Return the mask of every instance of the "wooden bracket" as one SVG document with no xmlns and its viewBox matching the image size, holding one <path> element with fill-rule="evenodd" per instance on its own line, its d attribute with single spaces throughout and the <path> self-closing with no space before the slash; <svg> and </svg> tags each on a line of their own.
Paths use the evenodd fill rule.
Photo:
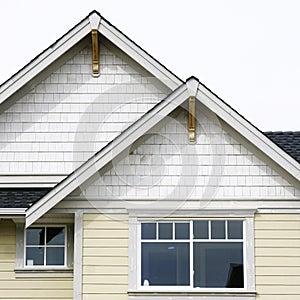
<svg viewBox="0 0 300 300">
<path fill-rule="evenodd" d="M 195 142 L 195 98 L 194 96 L 190 96 L 189 99 L 189 142 Z"/>
<path fill-rule="evenodd" d="M 96 29 L 92 29 L 92 66 L 93 76 L 99 76 L 99 47 L 98 34 L 98 30 Z"/>
</svg>

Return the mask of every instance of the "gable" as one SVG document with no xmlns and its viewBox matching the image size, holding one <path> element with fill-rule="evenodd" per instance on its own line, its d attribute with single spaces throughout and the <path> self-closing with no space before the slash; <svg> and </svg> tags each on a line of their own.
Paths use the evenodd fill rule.
<svg viewBox="0 0 300 300">
<path fill-rule="evenodd" d="M 290 181 L 295 185 L 299 187 L 299 164 L 274 144 L 264 135 L 237 113 L 203 86 L 198 86 L 199 82 L 193 77 L 188 79 L 185 85 L 182 85 L 160 102 L 122 133 L 113 141 L 87 161 L 58 185 L 37 203 L 30 208 L 26 213 L 26 225 L 28 226 L 56 205 L 73 191 L 80 186 L 119 155 L 127 149 L 136 141 L 152 129 L 175 109 L 184 103 L 187 99 L 196 95 L 198 100 L 225 124 L 233 129 L 236 135 L 243 140 L 248 145 L 263 153 L 264 158 L 279 169 L 284 174 L 288 176 Z M 212 194 L 211 184 L 208 184 L 209 195 Z M 216 157 L 220 159 L 220 155 Z"/>
<path fill-rule="evenodd" d="M 102 36 L 100 44 L 100 65 L 101 75 L 97 77 L 92 77 L 92 52 L 90 38 L 85 38 L 81 43 L 81 51 L 76 47 L 72 48 L 65 56 L 69 58 L 54 71 L 50 68 L 44 71 L 44 80 L 38 83 L 25 95 L 11 104 L 0 116 L 0 174 L 68 175 L 113 139 L 169 93 L 169 89 L 161 83 L 132 59 Z"/>
<path fill-rule="evenodd" d="M 195 144 L 188 142 L 187 129 L 188 112 L 185 106 L 179 108 L 167 117 L 158 125 L 152 129 L 138 141 L 132 143 L 130 147 L 120 156 L 114 158 L 109 165 L 94 175 L 89 181 L 82 185 L 68 197 L 71 201 L 75 199 L 82 200 L 87 199 L 87 208 L 91 205 L 95 207 L 108 207 L 116 201 L 124 201 L 118 204 L 127 207 L 135 206 L 136 200 L 141 205 L 150 201 L 162 206 L 175 200 L 183 202 L 181 208 L 190 207 L 215 205 L 218 200 L 234 201 L 235 205 L 242 200 L 244 209 L 248 201 L 259 201 L 300 200 L 300 192 L 294 185 L 281 175 L 278 167 L 267 160 L 263 153 L 248 145 L 242 140 L 235 139 L 236 133 L 213 113 L 202 105 L 198 105 L 196 128 L 197 135 Z M 73 205 L 66 200 L 59 207 L 70 207 Z"/>
</svg>

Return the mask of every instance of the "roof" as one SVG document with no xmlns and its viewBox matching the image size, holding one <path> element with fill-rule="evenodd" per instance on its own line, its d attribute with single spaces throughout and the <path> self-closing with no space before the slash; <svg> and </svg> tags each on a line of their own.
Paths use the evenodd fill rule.
<svg viewBox="0 0 300 300">
<path fill-rule="evenodd" d="M 283 132 L 281 131 L 273 132 L 269 132 L 263 133 L 277 145 L 290 155 L 292 157 L 300 163 L 300 131 L 294 131 L 296 132 L 290 131 Z"/>
<path fill-rule="evenodd" d="M 35 203 L 45 195 L 52 189 L 50 188 L 4 188 L 0 189 L 0 208 L 28 208 Z"/>
</svg>

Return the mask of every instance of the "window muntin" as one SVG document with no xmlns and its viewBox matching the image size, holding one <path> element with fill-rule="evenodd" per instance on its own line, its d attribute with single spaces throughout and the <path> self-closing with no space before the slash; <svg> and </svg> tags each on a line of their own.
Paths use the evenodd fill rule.
<svg viewBox="0 0 300 300">
<path fill-rule="evenodd" d="M 66 252 L 67 243 L 66 226 L 38 226 L 36 227 L 31 227 L 27 228 L 25 232 L 26 236 L 25 241 L 25 264 L 27 267 L 34 266 L 66 266 Z"/>
<path fill-rule="evenodd" d="M 188 286 L 192 288 L 244 288 L 244 247 L 243 220 L 239 219 L 229 220 L 213 219 L 215 220 L 202 220 L 162 222 L 141 222 L 141 286 Z M 160 228 L 167 229 L 168 234 L 162 235 Z"/>
</svg>

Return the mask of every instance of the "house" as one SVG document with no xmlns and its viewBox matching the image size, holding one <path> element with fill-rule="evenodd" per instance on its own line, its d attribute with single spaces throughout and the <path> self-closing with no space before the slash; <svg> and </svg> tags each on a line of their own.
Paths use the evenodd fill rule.
<svg viewBox="0 0 300 300">
<path fill-rule="evenodd" d="M 0 86 L 0 299 L 153 300 L 229 300 L 295 300 L 300 298 L 300 185 L 299 180 L 300 144 L 300 132 L 261 132 L 194 77 L 190 77 L 184 82 L 137 45 L 98 13 L 94 11 L 17 73 Z"/>
</svg>

